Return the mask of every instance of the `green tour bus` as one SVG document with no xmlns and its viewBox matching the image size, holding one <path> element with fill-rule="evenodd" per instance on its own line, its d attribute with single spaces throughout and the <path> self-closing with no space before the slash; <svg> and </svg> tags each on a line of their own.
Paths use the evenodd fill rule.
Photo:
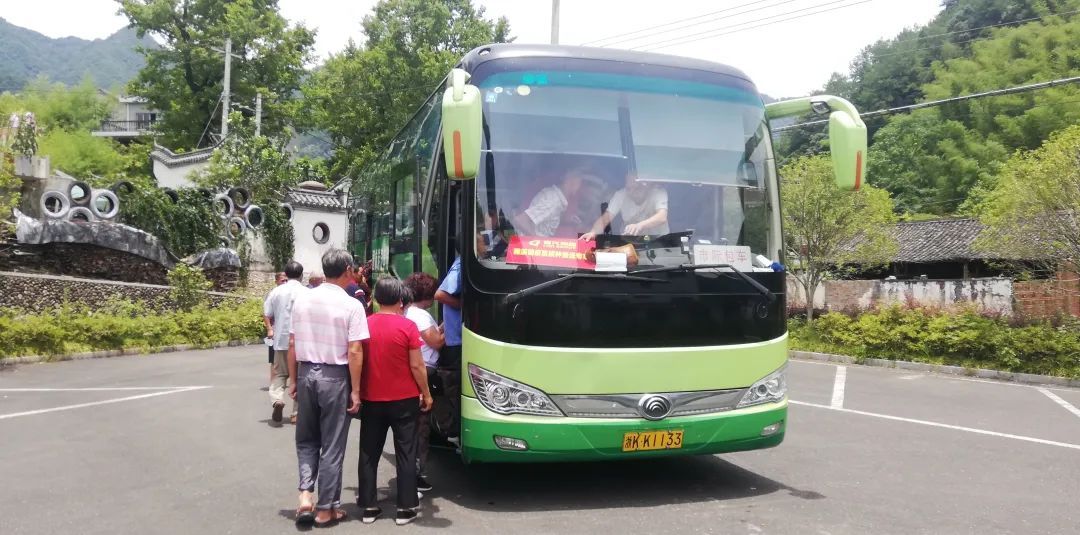
<svg viewBox="0 0 1080 535">
<path fill-rule="evenodd" d="M 351 221 L 366 221 L 364 232 L 350 233 L 377 271 L 402 277 L 421 269 L 440 279 L 460 255 L 463 328 L 460 410 L 460 448 L 464 462 L 580 461 L 714 453 L 767 448 L 782 443 L 787 424 L 787 334 L 779 187 L 770 138 L 769 119 L 809 114 L 827 115 L 835 177 L 840 188 L 857 189 L 865 170 L 866 129 L 853 105 L 838 97 L 816 96 L 765 105 L 750 78 L 735 68 L 701 60 L 611 49 L 537 45 L 498 44 L 477 48 L 466 55 L 359 180 L 392 184 L 388 217 L 361 215 Z M 636 209 L 649 205 L 655 212 L 648 223 L 626 224 Z M 615 218 L 599 218 L 617 198 L 620 205 Z"/>
</svg>

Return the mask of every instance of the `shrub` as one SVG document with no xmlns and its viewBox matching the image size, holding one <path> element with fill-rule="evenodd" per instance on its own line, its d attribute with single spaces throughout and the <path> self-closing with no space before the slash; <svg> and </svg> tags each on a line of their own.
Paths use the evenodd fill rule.
<svg viewBox="0 0 1080 535">
<path fill-rule="evenodd" d="M 145 308 L 141 304 L 119 300 L 108 303 L 94 312 L 83 306 L 66 305 L 38 314 L 30 314 L 11 309 L 0 309 L 0 358 L 23 355 L 57 355 L 98 350 L 137 348 L 145 349 L 180 344 L 203 346 L 217 342 L 258 338 L 262 336 L 261 304 L 254 300 L 222 305 L 212 309 L 200 305 L 188 311 L 158 313 Z"/>
<path fill-rule="evenodd" d="M 206 278 L 201 269 L 178 263 L 168 274 L 168 280 L 171 287 L 170 296 L 179 310 L 189 311 L 198 306 L 204 306 L 209 302 L 209 297 L 206 293 L 212 287 L 212 283 Z"/>
<path fill-rule="evenodd" d="M 893 306 L 864 312 L 855 317 L 833 312 L 820 316 L 810 328 L 802 320 L 792 320 L 789 324 L 791 345 L 793 349 L 839 353 L 856 357 L 937 363 L 1080 378 L 1080 333 L 1075 322 L 1066 322 L 1055 325 L 1049 322 L 1021 324 L 1003 316 L 983 314 L 973 309 L 949 311 Z"/>
</svg>

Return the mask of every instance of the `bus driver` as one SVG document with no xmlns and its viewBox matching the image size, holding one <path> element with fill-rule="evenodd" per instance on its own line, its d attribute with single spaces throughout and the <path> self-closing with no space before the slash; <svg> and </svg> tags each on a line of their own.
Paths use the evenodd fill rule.
<svg viewBox="0 0 1080 535">
<path fill-rule="evenodd" d="M 625 187 L 617 191 L 612 197 L 606 209 L 593 225 L 590 231 L 581 236 L 581 240 L 591 240 L 614 220 L 616 216 L 622 215 L 623 225 L 621 235 L 643 235 L 648 234 L 660 236 L 670 233 L 668 221 L 668 195 L 664 189 L 640 180 L 634 172 L 627 172 Z"/>
</svg>

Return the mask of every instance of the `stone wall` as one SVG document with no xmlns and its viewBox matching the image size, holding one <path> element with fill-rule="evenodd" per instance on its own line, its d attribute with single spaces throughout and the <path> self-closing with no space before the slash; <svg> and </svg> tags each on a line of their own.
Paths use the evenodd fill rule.
<svg viewBox="0 0 1080 535">
<path fill-rule="evenodd" d="M 163 285 L 167 283 L 167 269 L 162 265 L 152 260 L 130 253 L 89 244 L 71 243 L 53 243 L 38 245 L 8 243 L 0 243 L 0 271 L 25 271 L 84 278 L 132 282 Z"/>
<path fill-rule="evenodd" d="M 155 310 L 165 310 L 173 308 L 173 302 L 169 296 L 170 290 L 169 286 L 86 279 L 73 277 L 7 272 L 0 272 L 0 308 L 13 307 L 35 312 L 48 310 L 65 302 L 83 304 L 94 310 L 113 298 L 120 298 L 142 302 L 147 306 Z M 208 292 L 212 306 L 228 301 L 237 301 L 244 298 L 236 295 L 213 292 Z"/>
</svg>

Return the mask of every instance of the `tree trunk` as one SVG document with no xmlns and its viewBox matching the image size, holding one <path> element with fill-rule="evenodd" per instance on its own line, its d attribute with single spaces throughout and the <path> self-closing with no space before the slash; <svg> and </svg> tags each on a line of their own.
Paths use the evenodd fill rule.
<svg viewBox="0 0 1080 535">
<path fill-rule="evenodd" d="M 817 288 L 820 283 L 813 280 L 808 280 L 805 286 L 807 295 L 806 298 L 806 321 L 808 327 L 812 326 L 814 307 L 814 297 Z"/>
</svg>

